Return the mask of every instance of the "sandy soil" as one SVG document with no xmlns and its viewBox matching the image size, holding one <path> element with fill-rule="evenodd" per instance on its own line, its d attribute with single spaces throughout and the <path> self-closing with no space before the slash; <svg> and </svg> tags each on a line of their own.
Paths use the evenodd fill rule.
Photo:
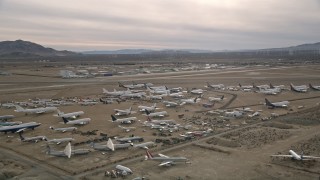
<svg viewBox="0 0 320 180">
<path fill-rule="evenodd" d="M 121 150 L 114 152 L 102 153 L 98 151 L 92 151 L 89 155 L 75 156 L 70 159 L 49 156 L 44 153 L 46 142 L 30 143 L 19 142 L 17 134 L 0 135 L 0 152 L 8 150 L 13 153 L 13 157 L 0 158 L 0 177 L 36 178 L 38 173 L 41 180 L 41 173 L 51 172 L 52 177 L 100 179 L 104 179 L 103 171 L 113 169 L 116 164 L 120 163 L 133 169 L 134 174 L 124 179 L 131 179 L 137 176 L 145 176 L 151 179 L 210 179 L 263 179 L 317 179 L 320 174 L 318 161 L 306 166 L 290 161 L 272 160 L 269 156 L 278 152 L 287 153 L 289 149 L 296 149 L 300 154 L 300 148 L 307 154 L 319 156 L 320 148 L 318 144 L 319 136 L 318 128 L 320 92 L 310 90 L 308 93 L 298 93 L 287 91 L 275 96 L 270 96 L 253 92 L 229 91 L 216 92 L 208 89 L 201 99 L 201 103 L 207 103 L 207 97 L 225 95 L 224 102 L 218 103 L 212 108 L 203 108 L 200 104 L 188 105 L 177 108 L 165 108 L 160 101 L 134 100 L 111 104 L 99 104 L 92 106 L 84 106 L 76 105 L 59 107 L 63 112 L 84 111 L 83 117 L 89 117 L 93 120 L 87 125 L 79 127 L 77 132 L 58 133 L 50 130 L 49 126 L 60 127 L 67 127 L 60 118 L 54 117 L 52 113 L 40 115 L 26 115 L 14 112 L 13 109 L 0 108 L 0 115 L 11 114 L 16 116 L 15 121 L 29 122 L 35 121 L 43 124 L 33 131 L 24 132 L 26 137 L 44 135 L 50 138 L 72 137 L 76 139 L 72 144 L 76 148 L 89 148 L 89 141 L 101 139 L 100 133 L 104 133 L 110 136 L 124 137 L 132 134 L 144 137 L 145 141 L 160 139 L 171 139 L 188 131 L 212 128 L 215 132 L 207 139 L 196 139 L 178 145 L 182 147 L 163 153 L 170 156 L 184 156 L 191 160 L 191 164 L 178 164 L 173 167 L 158 167 L 156 162 L 143 161 L 145 152 L 140 149 Z M 86 79 L 62 79 L 55 77 L 56 68 L 37 71 L 26 68 L 21 71 L 24 75 L 0 76 L 0 102 L 17 101 L 25 101 L 36 98 L 60 98 L 64 97 L 95 98 L 102 97 L 102 87 L 110 90 L 122 88 L 117 87 L 117 81 L 124 81 L 151 82 L 157 85 L 167 85 L 168 87 L 203 88 L 207 81 L 211 83 L 222 83 L 226 85 L 249 84 L 267 84 L 271 82 L 275 85 L 293 83 L 297 85 L 311 83 L 320 84 L 319 68 L 302 67 L 271 69 L 254 69 L 231 71 L 226 70 L 199 72 L 189 72 L 155 75 L 143 75 Z M 114 113 L 113 109 L 125 109 L 132 106 L 135 111 L 139 105 L 151 105 L 155 102 L 170 115 L 166 119 L 174 119 L 180 124 L 192 124 L 193 129 L 170 133 L 165 133 L 171 136 L 160 136 L 158 131 L 143 127 L 141 123 L 147 119 L 140 113 L 132 114 L 140 120 L 130 126 L 138 127 L 135 131 L 127 133 L 120 129 L 111 120 L 110 114 Z M 254 111 L 262 110 L 259 118 L 245 118 L 225 120 L 218 115 L 207 115 L 206 111 L 220 109 L 233 97 L 233 93 L 237 97 L 227 108 L 245 107 L 249 106 Z M 263 104 L 266 97 L 271 101 L 289 100 L 291 106 L 287 109 L 268 109 Z M 155 153 L 177 146 L 175 145 L 163 146 L 160 142 L 156 147 L 150 149 Z M 261 121 L 261 117 L 269 117 L 271 113 L 283 115 L 268 122 Z M 37 169 L 27 163 L 29 161 L 40 164 L 44 167 Z M 15 155 L 25 157 L 24 163 L 13 159 Z M 51 146 L 55 149 L 62 150 L 66 144 Z M 178 114 L 184 114 L 184 118 L 179 118 Z M 97 132 L 91 136 L 86 132 Z M 203 146 L 191 145 L 197 142 Z M 12 165 L 18 170 L 12 172 Z M 186 97 L 196 97 L 196 95 L 189 95 Z M 16 68 L 15 72 L 21 72 Z M 305 107 L 300 110 L 299 106 Z"/>
</svg>

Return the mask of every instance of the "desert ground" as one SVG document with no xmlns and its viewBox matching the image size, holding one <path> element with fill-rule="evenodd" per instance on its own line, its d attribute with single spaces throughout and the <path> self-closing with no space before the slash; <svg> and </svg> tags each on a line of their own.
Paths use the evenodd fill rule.
<svg viewBox="0 0 320 180">
<path fill-rule="evenodd" d="M 119 81 L 129 85 L 132 81 L 139 83 L 149 82 L 157 86 L 165 85 L 169 88 L 181 87 L 185 90 L 200 88 L 206 90 L 199 103 L 170 108 L 164 106 L 161 101 L 144 99 L 140 100 L 130 99 L 120 103 L 104 104 L 100 103 L 90 106 L 82 106 L 76 103 L 70 106 L 60 106 L 59 109 L 64 112 L 85 111 L 81 118 L 88 117 L 92 119 L 89 124 L 82 126 L 77 126 L 77 131 L 61 133 L 50 130 L 49 127 L 67 127 L 72 125 L 65 125 L 60 118 L 52 116 L 57 113 L 47 113 L 39 115 L 19 113 L 14 111 L 15 108 L 0 108 L 0 115 L 10 114 L 15 116 L 14 121 L 28 122 L 34 121 L 42 124 L 34 130 L 29 130 L 24 133 L 26 137 L 44 135 L 50 139 L 55 138 L 71 137 L 76 140 L 71 143 L 75 149 L 88 148 L 92 151 L 86 155 L 73 156 L 69 159 L 65 157 L 57 157 L 46 154 L 46 142 L 31 143 L 21 142 L 17 133 L 0 134 L 0 179 L 7 179 L 11 178 L 24 179 L 108 179 L 104 173 L 113 169 L 119 164 L 129 167 L 133 170 L 133 174 L 120 178 L 131 179 L 144 176 L 148 179 L 301 179 L 320 179 L 320 161 L 310 161 L 304 162 L 272 157 L 269 155 L 278 154 L 287 154 L 290 149 L 305 155 L 320 156 L 320 107 L 320 91 L 309 89 L 307 93 L 301 93 L 285 90 L 276 95 L 266 95 L 261 93 L 251 92 L 220 90 L 214 90 L 204 87 L 207 82 L 229 86 L 261 84 L 285 85 L 288 89 L 291 82 L 296 85 L 309 84 L 320 85 L 320 65 L 303 65 L 272 67 L 256 66 L 252 67 L 228 69 L 214 69 L 210 70 L 144 74 L 89 78 L 69 79 L 63 79 L 57 76 L 60 67 L 49 67 L 45 68 L 26 65 L 22 67 L 9 66 L 5 68 L 13 74 L 9 76 L 0 76 L 0 99 L 1 103 L 16 101 L 29 101 L 36 98 L 55 99 L 65 99 L 69 98 L 98 100 L 103 97 L 102 88 L 113 90 L 125 90 L 117 85 Z M 161 133 L 157 130 L 142 126 L 142 122 L 147 120 L 146 116 L 139 112 L 131 115 L 137 117 L 138 121 L 128 126 L 136 126 L 135 131 L 124 132 L 116 123 L 112 123 L 110 115 L 114 113 L 114 109 L 125 109 L 131 106 L 134 111 L 138 111 L 138 105 L 152 105 L 155 104 L 170 115 L 164 119 L 172 119 L 182 125 L 192 125 L 192 129 L 187 130 L 182 128 L 178 131 Z M 168 143 L 157 143 L 157 146 L 149 149 L 154 155 L 160 153 L 170 156 L 184 156 L 191 161 L 187 164 L 181 163 L 168 167 L 159 167 L 157 162 L 144 160 L 145 150 L 133 148 L 111 152 L 102 152 L 91 149 L 89 142 L 106 143 L 107 139 L 103 137 L 106 133 L 108 137 L 126 137 L 133 135 L 143 137 L 145 142 L 158 139 L 171 141 Z M 239 118 L 226 119 L 220 115 L 207 113 L 213 110 L 231 110 L 246 107 L 250 107 L 252 111 Z M 204 130 L 210 128 L 213 132 L 203 137 L 197 137 L 190 140 L 185 140 L 179 135 L 189 131 Z M 287 108 L 268 109 L 264 104 L 265 97 L 273 102 L 282 101 L 289 101 L 291 105 Z M 208 97 L 216 97 L 225 95 L 224 101 L 216 104 L 211 108 L 206 108 L 201 105 L 208 102 Z M 52 149 L 63 150 L 66 144 L 57 145 L 53 144 Z M 249 118 L 248 115 L 260 111 L 260 116 Z M 186 92 L 186 98 L 193 98 L 198 96 Z M 280 116 L 271 118 L 271 113 L 275 113 Z M 175 101 L 169 97 L 165 97 L 166 100 Z"/>
</svg>

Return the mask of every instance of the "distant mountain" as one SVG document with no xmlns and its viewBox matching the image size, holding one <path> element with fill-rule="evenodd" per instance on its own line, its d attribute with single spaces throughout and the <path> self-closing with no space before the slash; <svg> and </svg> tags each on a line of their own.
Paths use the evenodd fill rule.
<svg viewBox="0 0 320 180">
<path fill-rule="evenodd" d="M 59 56 L 65 56 L 76 55 L 78 54 L 70 51 L 58 51 L 54 49 L 50 48 L 47 48 L 35 43 L 27 41 L 19 40 L 15 40 L 17 41 L 4 41 L 0 42 L 0 57 L 7 57 L 11 58 L 20 57 L 38 57 Z"/>
<path fill-rule="evenodd" d="M 279 48 L 273 48 L 265 49 L 261 49 L 259 50 L 270 51 L 319 51 L 320 49 L 320 42 L 316 42 L 318 43 L 306 44 L 304 44 L 300 45 L 287 47 Z"/>
<path fill-rule="evenodd" d="M 144 49 L 120 49 L 122 50 L 104 51 L 85 51 L 80 53 L 85 54 L 90 54 L 94 55 L 105 54 L 141 54 L 154 52 L 154 50 Z"/>
</svg>

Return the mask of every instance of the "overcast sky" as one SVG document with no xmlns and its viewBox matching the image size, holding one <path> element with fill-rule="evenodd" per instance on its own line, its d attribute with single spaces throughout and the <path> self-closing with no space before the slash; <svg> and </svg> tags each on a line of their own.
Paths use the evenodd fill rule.
<svg viewBox="0 0 320 180">
<path fill-rule="evenodd" d="M 287 46 L 320 41 L 320 0 L 0 0 L 0 41 L 21 39 L 38 43 L 47 47 L 52 47 L 60 50 L 64 49 L 77 51 L 88 50 L 109 50 L 129 48 L 168 49 L 196 49 L 219 50 L 251 49 Z"/>
</svg>

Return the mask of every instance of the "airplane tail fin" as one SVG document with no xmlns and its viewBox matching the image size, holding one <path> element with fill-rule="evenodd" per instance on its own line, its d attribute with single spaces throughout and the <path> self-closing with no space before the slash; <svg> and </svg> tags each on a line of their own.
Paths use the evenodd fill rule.
<svg viewBox="0 0 320 180">
<path fill-rule="evenodd" d="M 64 152 L 64 153 L 69 159 L 71 156 L 72 148 L 71 147 L 71 143 L 69 142 L 65 148 L 63 152 Z"/>
<path fill-rule="evenodd" d="M 195 104 L 196 102 L 199 97 L 196 97 L 194 100 Z"/>
<path fill-rule="evenodd" d="M 20 112 L 24 110 L 25 109 L 18 105 L 15 105 L 16 109 L 16 112 Z"/>
<path fill-rule="evenodd" d="M 147 121 L 151 121 L 150 117 L 148 115 L 147 117 Z"/>
<path fill-rule="evenodd" d="M 107 147 L 113 151 L 115 150 L 113 142 L 112 142 L 111 138 L 109 138 L 107 143 Z"/>
<path fill-rule="evenodd" d="M 132 105 L 129 109 L 130 114 L 132 110 Z"/>
<path fill-rule="evenodd" d="M 122 83 L 118 82 L 119 86 L 120 87 L 124 87 L 124 85 Z"/>
<path fill-rule="evenodd" d="M 165 85 L 165 89 L 168 90 L 168 87 L 166 86 Z"/>
<path fill-rule="evenodd" d="M 111 115 L 112 120 L 113 122 L 117 120 L 117 118 L 115 116 Z"/>
<path fill-rule="evenodd" d="M 242 86 L 239 82 L 239 87 L 243 87 Z"/>
<path fill-rule="evenodd" d="M 221 98 L 222 101 L 224 98 L 224 94 Z"/>
<path fill-rule="evenodd" d="M 54 130 L 54 127 L 52 126 L 48 127 L 53 130 Z"/>
<path fill-rule="evenodd" d="M 19 134 L 19 136 L 22 142 L 25 138 L 22 136 L 23 131 L 20 131 Z"/>
<path fill-rule="evenodd" d="M 154 103 L 153 108 L 156 108 L 156 103 Z"/>
<path fill-rule="evenodd" d="M 69 122 L 66 118 L 62 117 L 63 120 L 65 124 Z"/>
<path fill-rule="evenodd" d="M 265 99 L 266 105 L 269 106 L 273 107 L 274 106 L 266 97 Z"/>
<path fill-rule="evenodd" d="M 273 88 L 271 89 L 275 88 L 270 82 L 270 88 Z"/>
<path fill-rule="evenodd" d="M 64 114 L 64 112 L 61 112 L 58 108 L 57 110 L 58 116 L 60 116 Z"/>
<path fill-rule="evenodd" d="M 153 157 L 153 156 L 147 149 L 146 152 L 146 159 L 144 160 L 152 159 Z"/>
<path fill-rule="evenodd" d="M 145 111 L 148 116 L 150 113 L 146 108 Z"/>
<path fill-rule="evenodd" d="M 290 84 L 291 90 L 294 91 L 295 91 L 294 85 L 291 83 Z"/>
<path fill-rule="evenodd" d="M 104 88 L 102 88 L 103 92 L 104 93 L 108 93 L 108 91 Z"/>
</svg>

